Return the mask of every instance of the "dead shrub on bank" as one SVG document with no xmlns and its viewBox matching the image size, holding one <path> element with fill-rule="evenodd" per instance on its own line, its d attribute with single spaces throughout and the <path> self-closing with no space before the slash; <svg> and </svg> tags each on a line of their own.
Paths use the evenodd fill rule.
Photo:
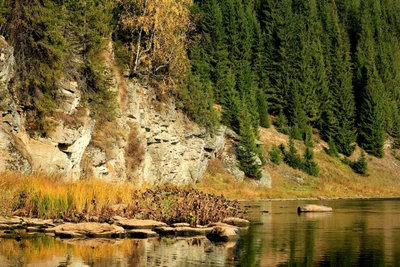
<svg viewBox="0 0 400 267">
<path fill-rule="evenodd" d="M 132 174 L 142 162 L 144 157 L 145 151 L 142 145 L 138 136 L 138 133 L 135 126 L 133 124 L 129 124 L 131 130 L 128 137 L 128 142 L 125 148 L 126 171 L 128 178 L 128 179 L 132 179 Z"/>
</svg>

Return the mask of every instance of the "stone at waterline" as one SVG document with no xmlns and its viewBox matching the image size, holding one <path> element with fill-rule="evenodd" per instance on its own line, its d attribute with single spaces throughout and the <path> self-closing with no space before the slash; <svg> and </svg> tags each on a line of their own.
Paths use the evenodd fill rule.
<svg viewBox="0 0 400 267">
<path fill-rule="evenodd" d="M 230 226 L 215 226 L 212 231 L 208 234 L 207 233 L 207 238 L 211 240 L 212 241 L 222 242 L 226 242 L 236 240 L 239 238 L 240 231 L 238 228 Z"/>
<path fill-rule="evenodd" d="M 183 227 L 161 227 L 154 230 L 160 234 L 161 235 L 175 236 L 186 237 L 201 236 L 205 236 L 213 230 L 213 228 L 203 228 Z"/>
<path fill-rule="evenodd" d="M 251 224 L 250 223 L 248 220 L 234 217 L 227 217 L 229 218 L 225 218 L 222 222 L 230 225 L 241 227 L 247 227 Z"/>
<path fill-rule="evenodd" d="M 327 206 L 321 205 L 309 204 L 305 204 L 307 205 L 299 206 L 297 210 L 298 213 L 305 212 L 332 212 L 332 208 Z"/>
<path fill-rule="evenodd" d="M 133 219 L 129 219 L 119 216 L 114 216 L 113 218 L 114 224 L 122 227 L 125 229 L 154 229 L 154 228 L 167 226 L 167 224 L 165 223 L 153 220 L 145 220 Z"/>
<path fill-rule="evenodd" d="M 125 231 L 122 227 L 115 225 L 110 225 L 106 223 L 101 224 L 97 223 L 93 223 L 89 222 L 90 223 L 78 223 L 76 224 L 72 223 L 68 223 L 56 226 L 57 227 L 49 228 L 44 230 L 45 233 L 55 233 L 56 236 L 60 236 L 62 238 L 70 238 L 91 237 L 96 238 L 103 237 L 105 238 L 122 237 L 125 235 Z"/>
<path fill-rule="evenodd" d="M 155 232 L 149 229 L 130 229 L 132 230 L 127 230 L 126 233 L 127 236 L 133 238 L 148 238 L 157 237 L 159 236 L 158 233 Z"/>
</svg>

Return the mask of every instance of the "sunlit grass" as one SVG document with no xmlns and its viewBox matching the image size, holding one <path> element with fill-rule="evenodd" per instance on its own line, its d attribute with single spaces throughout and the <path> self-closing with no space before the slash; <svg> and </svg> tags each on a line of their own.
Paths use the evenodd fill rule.
<svg viewBox="0 0 400 267">
<path fill-rule="evenodd" d="M 132 193 L 135 189 L 133 185 L 128 183 L 124 184 L 112 184 L 96 179 L 77 181 L 65 182 L 56 177 L 41 175 L 37 175 L 21 176 L 9 173 L 0 175 L 0 199 L 2 203 L 2 207 L 1 214 L 6 215 L 16 214 L 44 218 L 56 218 L 71 213 L 92 213 L 103 209 L 111 205 L 130 202 L 132 198 Z"/>
</svg>

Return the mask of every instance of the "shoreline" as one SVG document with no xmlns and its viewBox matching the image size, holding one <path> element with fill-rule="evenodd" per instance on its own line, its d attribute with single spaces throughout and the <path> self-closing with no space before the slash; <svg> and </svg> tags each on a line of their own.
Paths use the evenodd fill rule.
<svg viewBox="0 0 400 267">
<path fill-rule="evenodd" d="M 395 196 L 391 197 L 322 197 L 302 198 L 286 198 L 278 199 L 280 198 L 264 199 L 240 199 L 236 201 L 240 202 L 274 202 L 283 201 L 281 202 L 288 201 L 324 201 L 345 200 L 400 200 L 400 196 Z"/>
</svg>

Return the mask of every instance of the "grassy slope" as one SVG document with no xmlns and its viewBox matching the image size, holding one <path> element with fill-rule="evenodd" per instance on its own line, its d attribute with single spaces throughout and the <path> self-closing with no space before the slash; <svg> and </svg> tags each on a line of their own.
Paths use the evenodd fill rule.
<svg viewBox="0 0 400 267">
<path fill-rule="evenodd" d="M 342 163 L 339 158 L 333 158 L 326 154 L 324 148 L 328 147 L 325 142 L 314 136 L 315 146 L 314 150 L 315 160 L 320 167 L 320 172 L 319 177 L 312 177 L 300 171 L 295 170 L 283 163 L 278 166 L 270 162 L 268 151 L 274 145 L 278 145 L 282 143 L 287 146 L 288 140 L 288 136 L 277 132 L 273 126 L 272 128 L 260 130 L 261 139 L 264 143 L 263 151 L 268 163 L 263 168 L 270 173 L 272 177 L 272 188 L 256 188 L 250 179 L 239 183 L 234 181 L 233 177 L 226 173 L 223 169 L 222 163 L 217 159 L 212 161 L 205 177 L 196 187 L 206 192 L 219 194 L 222 193 L 227 196 L 236 198 L 245 199 L 288 198 L 333 197 L 389 197 L 400 196 L 400 161 L 393 156 L 389 148 L 385 149 L 385 158 L 379 159 L 374 157 L 368 156 L 368 172 L 369 176 L 362 176 L 357 174 L 348 166 Z M 296 141 L 296 146 L 302 155 L 305 148 L 301 141 Z M 354 160 L 358 158 L 360 154 L 360 149 L 358 148 L 350 159 Z M 295 182 L 298 178 L 303 179 L 304 183 Z"/>
</svg>

